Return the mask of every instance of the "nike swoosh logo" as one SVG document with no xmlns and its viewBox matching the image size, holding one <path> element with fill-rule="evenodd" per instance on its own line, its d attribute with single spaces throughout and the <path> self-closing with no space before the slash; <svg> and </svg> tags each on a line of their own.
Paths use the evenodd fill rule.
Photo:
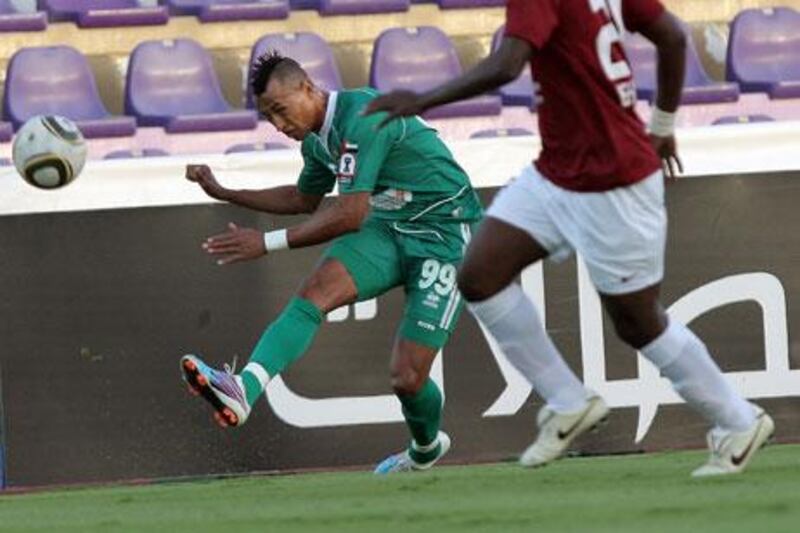
<svg viewBox="0 0 800 533">
<path fill-rule="evenodd" d="M 565 431 L 560 430 L 557 432 L 557 436 L 560 440 L 564 440 L 568 438 L 571 434 L 575 432 L 580 425 L 588 415 L 592 408 L 588 408 L 584 413 L 570 428 Z"/>
<path fill-rule="evenodd" d="M 740 466 L 748 456 L 758 435 L 758 428 L 754 434 L 753 438 L 748 445 L 740 455 L 732 455 L 731 461 L 734 466 Z M 759 417 L 759 428 L 760 430 L 761 417 Z"/>
</svg>

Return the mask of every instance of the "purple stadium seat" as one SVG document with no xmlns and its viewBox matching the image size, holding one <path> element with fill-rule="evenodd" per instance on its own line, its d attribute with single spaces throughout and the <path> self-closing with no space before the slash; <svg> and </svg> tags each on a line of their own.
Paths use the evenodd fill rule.
<svg viewBox="0 0 800 533">
<path fill-rule="evenodd" d="M 393 12 L 408 11 L 410 4 L 409 0 L 320 0 L 318 1 L 320 15 L 343 15 Z"/>
<path fill-rule="evenodd" d="M 298 33 L 268 34 L 259 39 L 252 48 L 250 66 L 261 55 L 271 50 L 276 50 L 298 62 L 306 71 L 312 80 L 321 87 L 327 90 L 338 90 L 342 88 L 342 82 L 333 53 L 329 45 L 319 35 L 309 32 L 302 32 Z M 254 105 L 248 70 L 248 81 L 246 95 L 247 107 L 253 109 Z"/>
<path fill-rule="evenodd" d="M 227 148 L 224 153 L 227 154 L 253 152 L 270 151 L 288 149 L 289 147 L 285 144 L 273 142 L 267 142 L 263 143 L 244 143 L 236 144 Z"/>
<path fill-rule="evenodd" d="M 203 22 L 229 21 L 236 20 L 281 19 L 289 17 L 289 4 L 288 0 L 166 0 L 172 15 L 189 15 L 196 16 Z"/>
<path fill-rule="evenodd" d="M 404 89 L 423 91 L 430 89 L 460 75 L 462 71 L 454 46 L 447 36 L 437 28 L 425 26 L 417 28 L 395 28 L 384 31 L 376 40 L 373 50 L 370 78 L 370 84 L 380 91 L 385 92 L 395 89 Z M 501 99 L 495 95 L 484 95 L 463 101 L 445 105 L 431 110 L 424 115 L 428 118 L 439 118 L 461 116 L 494 115 L 499 114 L 502 108 Z"/>
<path fill-rule="evenodd" d="M 776 120 L 768 115 L 758 114 L 753 115 L 737 115 L 721 117 L 713 121 L 712 125 L 718 125 L 741 124 L 749 123 L 772 122 Z"/>
<path fill-rule="evenodd" d="M 13 163 L 11 159 L 7 158 L 0 158 L 0 167 L 9 167 L 13 165 Z"/>
<path fill-rule="evenodd" d="M 116 117 L 109 114 L 99 96 L 94 77 L 86 58 L 74 48 L 66 46 L 24 48 L 14 54 L 8 66 L 3 104 L 4 115 L 17 129 L 30 117 L 41 114 L 60 114 L 75 121 L 85 137 L 108 137 L 132 135 L 135 131 L 135 120 L 131 117 Z"/>
<path fill-rule="evenodd" d="M 499 91 L 503 104 L 509 106 L 526 106 L 532 109 L 536 109 L 536 98 L 535 100 L 536 87 L 533 81 L 531 73 L 530 65 L 527 64 L 517 79 L 503 86 Z M 495 33 L 492 40 L 491 49 L 495 50 L 500 46 L 504 33 L 504 26 L 501 26 Z"/>
<path fill-rule="evenodd" d="M 136 116 L 141 126 L 162 126 L 168 133 L 252 129 L 257 125 L 256 112 L 249 110 L 235 110 L 225 101 L 209 54 L 198 42 L 188 39 L 145 41 L 135 48 L 130 58 L 125 91 L 125 108 L 127 113 Z"/>
<path fill-rule="evenodd" d="M 739 96 L 739 87 L 736 83 L 714 82 L 705 71 L 702 65 L 690 34 L 687 30 L 688 43 L 686 55 L 686 72 L 682 97 L 682 104 L 697 104 L 738 101 Z M 638 97 L 653 103 L 656 97 L 657 87 L 656 75 L 657 63 L 655 46 L 642 36 L 638 34 L 629 34 L 625 36 L 624 45 L 625 51 L 633 69 Z"/>
<path fill-rule="evenodd" d="M 480 130 L 471 134 L 469 138 L 493 138 L 504 137 L 527 136 L 534 135 L 531 131 L 523 128 L 515 127 L 503 128 Z"/>
<path fill-rule="evenodd" d="M 10 123 L 6 122 L 0 122 L 0 142 L 6 142 L 11 140 L 13 133 L 13 127 Z"/>
<path fill-rule="evenodd" d="M 483 7 L 506 6 L 506 0 L 438 0 L 437 2 L 442 9 L 459 8 L 474 8 Z"/>
<path fill-rule="evenodd" d="M 47 11 L 52 22 L 61 21 L 75 22 L 79 27 L 101 27 L 167 24 L 168 16 L 167 9 L 163 6 L 142 6 L 135 0 L 39 0 L 39 7 Z"/>
<path fill-rule="evenodd" d="M 800 12 L 786 7 L 760 10 L 751 9 L 740 12 L 735 18 L 731 26 L 727 58 L 727 80 L 738 81 L 744 92 L 766 92 L 773 98 L 787 98 L 800 97 Z"/>
<path fill-rule="evenodd" d="M 102 158 L 107 160 L 112 159 L 127 159 L 151 157 L 162 157 L 170 155 L 167 151 L 155 148 L 144 148 L 146 149 L 130 150 L 116 150 L 108 153 Z"/>
<path fill-rule="evenodd" d="M 47 21 L 46 15 L 43 11 L 31 12 L 22 12 L 9 0 L 0 0 L 0 31 L 37 31 L 46 29 Z"/>
</svg>

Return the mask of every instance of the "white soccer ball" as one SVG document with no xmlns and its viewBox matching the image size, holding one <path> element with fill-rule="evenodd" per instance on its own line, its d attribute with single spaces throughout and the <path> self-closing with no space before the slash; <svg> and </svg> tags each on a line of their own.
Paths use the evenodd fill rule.
<svg viewBox="0 0 800 533">
<path fill-rule="evenodd" d="M 75 123 L 64 117 L 52 115 L 41 115 L 30 118 L 17 132 L 13 142 L 12 157 L 17 171 L 29 184 L 42 189 L 56 189 L 73 181 L 83 169 L 87 154 L 87 146 L 83 136 Z"/>
</svg>

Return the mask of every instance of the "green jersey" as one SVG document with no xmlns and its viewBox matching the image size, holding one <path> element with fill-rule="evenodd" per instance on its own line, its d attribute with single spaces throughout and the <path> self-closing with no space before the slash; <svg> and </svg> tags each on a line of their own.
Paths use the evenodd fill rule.
<svg viewBox="0 0 800 533">
<path fill-rule="evenodd" d="M 378 126 L 385 114 L 362 116 L 362 112 L 368 103 L 379 94 L 371 88 L 330 92 L 324 123 L 319 132 L 308 135 L 301 144 L 304 164 L 297 187 L 305 194 L 323 195 L 331 192 L 336 184 L 340 194 L 371 193 L 372 217 L 389 221 L 395 224 L 418 223 L 472 222 L 479 219 L 483 210 L 467 176 L 433 128 L 417 117 L 397 119 L 378 130 Z"/>
</svg>

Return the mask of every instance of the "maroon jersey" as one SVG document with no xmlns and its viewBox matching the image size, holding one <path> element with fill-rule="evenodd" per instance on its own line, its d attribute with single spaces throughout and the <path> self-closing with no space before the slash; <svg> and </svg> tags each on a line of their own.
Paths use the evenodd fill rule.
<svg viewBox="0 0 800 533">
<path fill-rule="evenodd" d="M 505 35 L 528 41 L 535 49 L 531 62 L 533 77 L 540 88 L 539 123 L 543 149 L 535 166 L 547 179 L 564 188 L 577 191 L 603 191 L 639 182 L 660 168 L 660 161 L 649 140 L 642 122 L 635 112 L 636 95 L 630 67 L 621 43 L 622 25 L 632 32 L 654 21 L 665 11 L 659 0 L 508 0 Z"/>
</svg>

